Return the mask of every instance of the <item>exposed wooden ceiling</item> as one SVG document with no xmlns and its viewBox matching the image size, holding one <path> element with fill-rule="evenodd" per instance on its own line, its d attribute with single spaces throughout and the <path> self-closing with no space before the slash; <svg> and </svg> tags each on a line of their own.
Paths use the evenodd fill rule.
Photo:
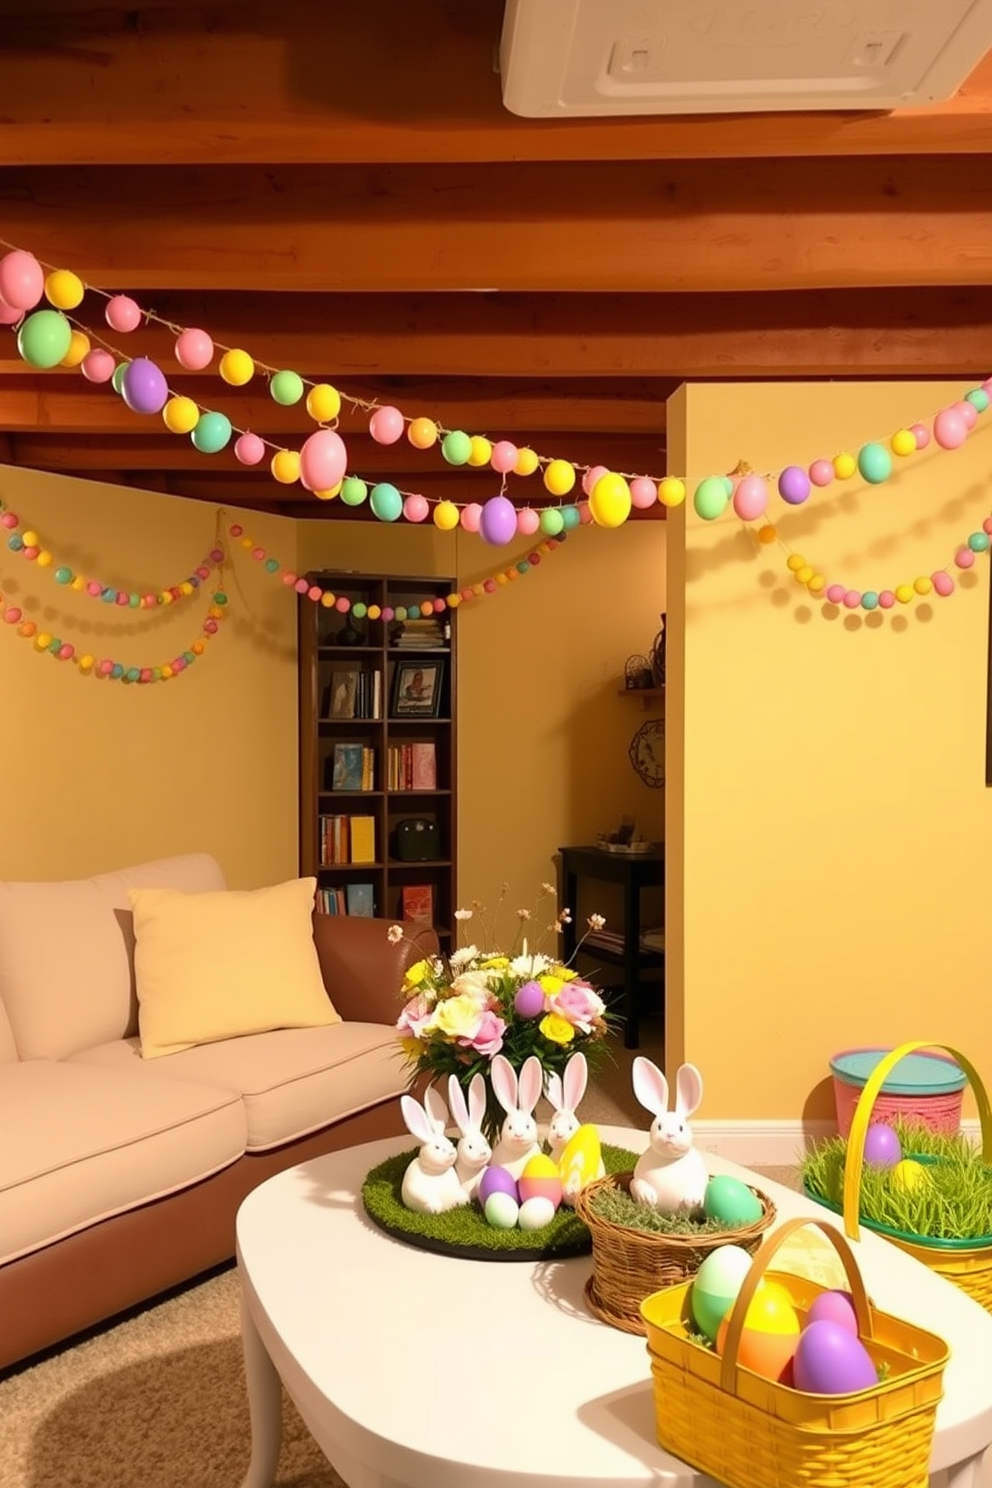
<svg viewBox="0 0 992 1488">
<path fill-rule="evenodd" d="M 0 237 L 107 290 L 128 292 L 170 324 L 202 326 L 219 342 L 363 398 L 578 462 L 658 475 L 665 470 L 664 400 L 681 380 L 988 375 L 992 354 L 992 55 L 951 102 L 917 112 L 527 121 L 504 111 L 494 61 L 503 0 L 380 0 L 361 6 L 302 0 L 95 6 L 85 0 L 0 0 Z M 12 334 L 0 330 L 0 460 L 162 490 L 198 499 L 333 519 L 355 513 L 239 466 L 231 451 L 208 457 L 73 371 L 33 372 L 19 359 Z M 102 326 L 99 303 L 89 296 L 78 314 L 132 354 L 158 358 L 174 387 L 277 443 L 297 449 L 313 427 L 302 407 L 279 408 L 259 375 L 246 389 L 229 389 L 215 373 L 178 373 L 169 332 L 153 324 L 123 339 Z M 373 443 L 362 417 L 347 411 L 341 425 L 356 473 L 433 496 L 483 500 L 495 490 L 493 476 L 447 468 L 438 454 Z M 510 482 L 515 499 L 542 501 L 539 477 Z"/>
</svg>

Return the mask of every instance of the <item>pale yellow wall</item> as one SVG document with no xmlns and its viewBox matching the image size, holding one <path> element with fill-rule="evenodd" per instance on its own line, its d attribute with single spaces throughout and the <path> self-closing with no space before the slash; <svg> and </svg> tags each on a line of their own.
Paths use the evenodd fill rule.
<svg viewBox="0 0 992 1488">
<path fill-rule="evenodd" d="M 638 700 L 618 696 L 626 656 L 649 651 L 664 603 L 665 524 L 637 522 L 613 531 L 585 528 L 573 534 L 535 569 L 492 595 L 465 603 L 458 612 L 459 898 L 492 903 L 504 882 L 509 883 L 508 906 L 531 906 L 543 881 L 555 879 L 553 856 L 563 843 L 591 841 L 596 831 L 612 829 L 621 813 L 633 814 L 644 836 L 664 836 L 664 791 L 643 786 L 628 761 L 627 748 L 635 729 L 649 717 Z M 534 550 L 534 539 L 492 549 L 476 535 L 370 523 L 332 524 L 307 521 L 299 527 L 300 567 L 340 567 L 372 572 L 454 574 L 466 586 L 507 568 Z M 605 891 L 598 896 L 612 912 L 613 902 Z"/>
<path fill-rule="evenodd" d="M 55 878 L 88 874 L 163 855 L 201 849 L 216 854 L 233 886 L 248 887 L 292 876 L 297 870 L 297 695 L 295 602 L 245 556 L 225 575 L 233 615 L 191 670 L 170 683 L 135 686 L 83 677 L 71 664 L 40 655 L 8 625 L 0 626 L 0 811 L 0 878 Z M 63 563 L 84 574 L 121 587 L 152 591 L 181 581 L 197 566 L 214 542 L 216 508 L 143 492 L 2 466 L 0 494 Z M 166 662 L 199 635 L 208 600 L 199 597 L 151 612 L 124 612 L 63 589 L 50 575 L 7 550 L 0 545 L 0 590 L 28 616 L 79 648 L 139 665 Z M 251 516 L 250 531 L 286 564 L 295 562 L 295 524 L 283 518 Z"/>
<path fill-rule="evenodd" d="M 986 1068 L 992 1037 L 992 1001 L 983 938 L 992 899 L 992 794 L 984 782 L 989 564 L 984 555 L 950 599 L 933 598 L 883 615 L 825 611 L 788 575 L 782 550 L 758 548 L 731 514 L 707 525 L 689 512 L 669 521 L 669 651 L 668 990 L 673 1065 L 685 1053 L 704 1073 L 708 1119 L 821 1117 L 831 1113 L 826 1061 L 838 1048 L 922 1037 L 956 1043 Z M 799 510 L 771 502 L 779 533 L 815 567 L 857 589 L 883 588 L 942 567 L 989 513 L 992 425 L 987 414 L 960 452 L 930 450 L 899 463 L 897 478 L 872 489 L 855 480 L 817 493 Z M 671 463 L 696 475 L 729 470 L 744 456 L 755 468 L 775 470 L 883 437 L 961 395 L 958 384 L 705 386 L 686 388 L 670 405 Z"/>
</svg>

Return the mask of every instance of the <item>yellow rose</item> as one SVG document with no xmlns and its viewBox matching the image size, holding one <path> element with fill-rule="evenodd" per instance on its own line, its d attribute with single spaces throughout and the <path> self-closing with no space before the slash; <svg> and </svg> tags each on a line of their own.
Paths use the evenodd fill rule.
<svg viewBox="0 0 992 1488">
<path fill-rule="evenodd" d="M 505 956 L 494 956 L 484 959 L 481 963 L 482 967 L 488 969 L 497 969 L 501 970 L 507 968 L 510 964 L 509 959 Z"/>
<path fill-rule="evenodd" d="M 543 974 L 538 978 L 538 982 L 547 997 L 551 997 L 560 991 L 563 985 L 562 977 L 552 974 Z"/>
<path fill-rule="evenodd" d="M 404 976 L 404 988 L 411 988 L 419 986 L 424 980 L 428 973 L 429 967 L 427 960 L 422 960 L 408 968 Z"/>
<path fill-rule="evenodd" d="M 542 1018 L 539 1028 L 542 1035 L 552 1042 L 564 1045 L 572 1041 L 575 1035 L 575 1028 L 558 1014 L 551 1013 Z"/>
<path fill-rule="evenodd" d="M 448 997 L 439 1002 L 435 1008 L 430 1021 L 430 1027 L 436 1028 L 450 1038 L 472 1038 L 479 1028 L 482 1015 L 478 1000 L 468 995 Z"/>
</svg>

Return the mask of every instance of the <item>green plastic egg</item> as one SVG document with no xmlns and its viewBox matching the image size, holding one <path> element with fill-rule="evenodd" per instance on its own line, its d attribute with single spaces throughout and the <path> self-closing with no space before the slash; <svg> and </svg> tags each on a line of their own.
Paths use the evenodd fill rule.
<svg viewBox="0 0 992 1488">
<path fill-rule="evenodd" d="M 727 1175 L 717 1175 L 710 1178 L 704 1196 L 704 1208 L 706 1216 L 730 1226 L 750 1225 L 759 1220 L 763 1212 L 761 1203 L 751 1189 L 738 1179 Z"/>
</svg>

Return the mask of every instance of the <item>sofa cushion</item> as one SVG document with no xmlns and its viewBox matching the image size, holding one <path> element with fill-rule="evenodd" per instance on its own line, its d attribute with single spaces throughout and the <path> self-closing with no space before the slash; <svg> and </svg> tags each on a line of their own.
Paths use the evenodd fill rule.
<svg viewBox="0 0 992 1488">
<path fill-rule="evenodd" d="M 132 963 L 132 916 L 127 892 L 132 888 L 172 888 L 192 893 L 225 888 L 224 878 L 218 863 L 205 853 L 154 861 L 88 879 L 57 882 L 0 882 L 0 990 L 21 1059 L 59 1059 L 77 1050 L 137 1033 L 138 1026 Z"/>
<path fill-rule="evenodd" d="M 0 1067 L 0 1131 L 18 1137 L 0 1142 L 0 1265 L 92 1224 L 188 1186 L 231 1164 L 243 1154 L 246 1133 L 243 1103 L 228 1087 L 159 1077 L 139 1060 L 113 1070 L 72 1062 L 29 1061 Z"/>
<path fill-rule="evenodd" d="M 316 879 L 304 878 L 257 890 L 190 895 L 168 890 L 133 889 L 130 896 L 134 917 L 136 983 L 141 1051 L 144 1058 L 162 1057 L 199 1045 L 278 1029 L 319 1027 L 340 1021 L 325 991 L 314 942 L 312 924 Z"/>
<path fill-rule="evenodd" d="M 394 1029 L 383 1025 L 344 1021 L 328 1027 L 283 1030 L 200 1046 L 144 1065 L 158 1076 L 227 1088 L 243 1096 L 246 1117 L 248 1151 L 275 1147 L 395 1096 L 407 1088 L 408 1076 Z M 115 1043 L 74 1056 L 74 1061 L 111 1070 L 126 1069 L 142 1063 L 138 1040 Z"/>
</svg>

